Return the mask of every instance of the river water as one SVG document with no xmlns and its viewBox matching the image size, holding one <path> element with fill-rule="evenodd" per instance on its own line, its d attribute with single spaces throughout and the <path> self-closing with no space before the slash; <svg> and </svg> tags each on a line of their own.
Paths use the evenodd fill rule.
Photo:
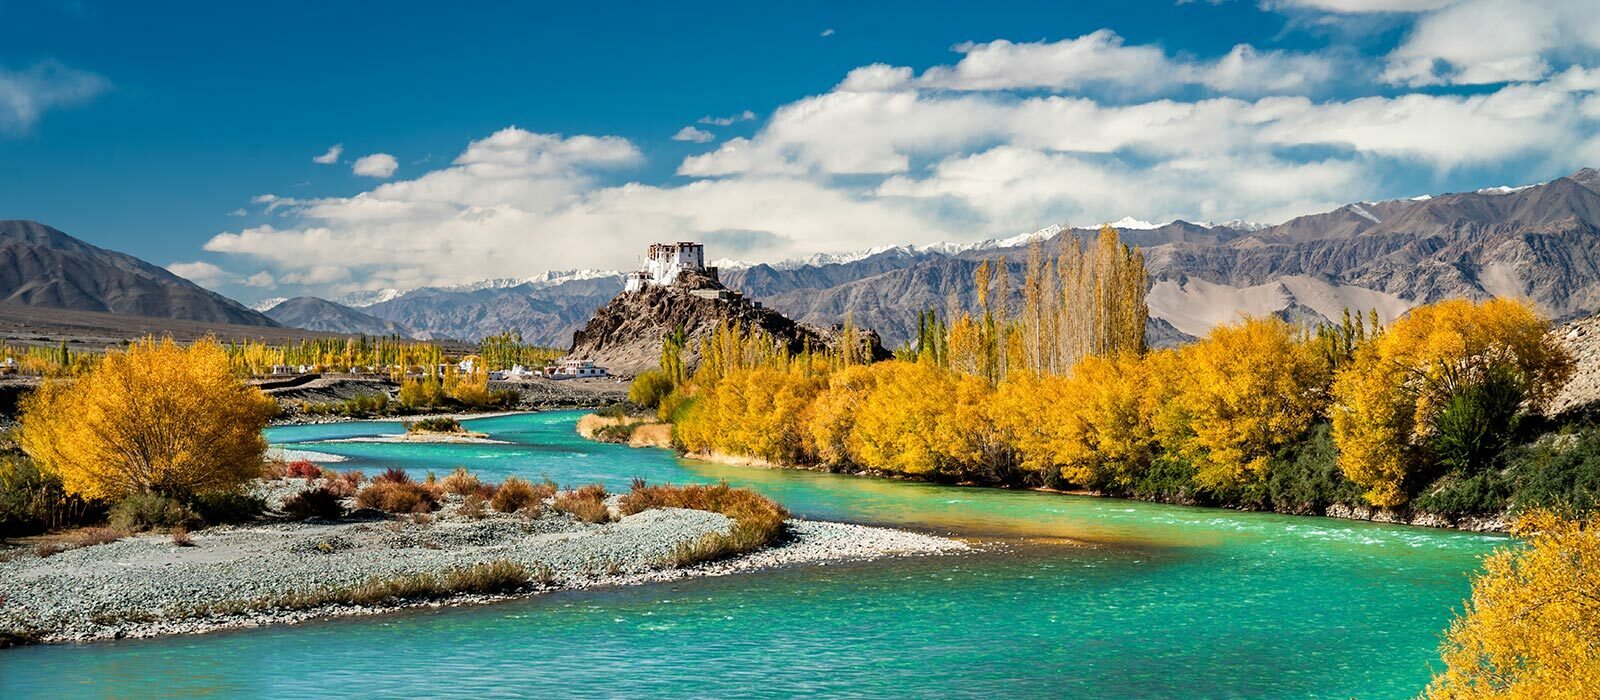
<svg viewBox="0 0 1600 700">
<path fill-rule="evenodd" d="M 984 545 L 975 554 L 805 567 L 636 587 L 549 594 L 522 601 L 188 637 L 0 651 L 0 697 L 159 696 L 509 696 L 786 697 L 803 694 L 867 697 L 1406 697 L 1422 689 L 1437 662 L 1438 635 L 1469 592 L 1468 573 L 1504 538 L 1468 533 L 1027 492 L 929 485 L 799 471 L 734 467 L 676 459 L 670 452 L 590 443 L 574 435 L 575 411 L 476 419 L 468 425 L 510 444 L 470 445 L 339 442 L 338 438 L 402 432 L 400 423 L 369 422 L 270 429 L 270 442 L 349 458 L 333 467 L 373 472 L 396 465 L 420 475 L 465 466 L 490 481 L 514 475 L 575 485 L 597 481 L 621 491 L 635 475 L 653 482 L 728 482 L 761 490 L 802 516 L 956 534 Z"/>
</svg>

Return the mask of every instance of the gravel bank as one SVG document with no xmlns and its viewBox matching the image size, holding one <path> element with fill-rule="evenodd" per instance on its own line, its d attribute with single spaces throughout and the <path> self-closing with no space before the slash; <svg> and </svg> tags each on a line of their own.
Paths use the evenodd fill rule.
<svg viewBox="0 0 1600 700">
<path fill-rule="evenodd" d="M 219 629 L 290 623 L 321 617 L 374 614 L 409 606 L 484 602 L 508 596 L 457 596 L 448 600 L 375 607 L 338 605 L 309 610 L 257 610 L 227 615 L 194 616 L 195 605 L 247 603 L 298 592 L 350 586 L 380 578 L 444 571 L 485 562 L 506 559 L 545 573 L 544 580 L 522 595 L 551 590 L 635 584 L 703 575 L 720 575 L 778 566 L 965 551 L 968 545 L 949 539 L 896 530 L 835 523 L 792 520 L 784 544 L 724 561 L 676 570 L 668 562 L 675 548 L 712 532 L 726 532 L 732 521 L 719 514 L 681 509 L 649 510 L 605 525 L 589 525 L 552 511 L 536 518 L 494 513 L 478 521 L 459 514 L 453 502 L 430 523 L 417 523 L 408 518 L 349 519 L 335 523 L 272 523 L 207 529 L 193 534 L 194 547 L 178 547 L 167 536 L 145 535 L 41 558 L 29 553 L 0 564 L 0 632 L 31 632 L 43 642 L 78 642 L 114 638 L 200 633 Z M 294 490 L 280 482 L 266 487 L 274 499 Z"/>
</svg>

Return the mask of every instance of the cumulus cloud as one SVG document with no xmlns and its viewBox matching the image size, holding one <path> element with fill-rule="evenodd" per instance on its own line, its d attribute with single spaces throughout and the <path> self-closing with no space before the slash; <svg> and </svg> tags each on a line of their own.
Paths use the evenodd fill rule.
<svg viewBox="0 0 1600 700">
<path fill-rule="evenodd" d="M 691 126 L 685 126 L 672 136 L 672 140 L 699 143 L 706 143 L 716 139 L 715 135 L 708 131 Z"/>
<path fill-rule="evenodd" d="M 398 167 L 398 160 L 393 156 L 386 153 L 377 153 L 362 157 L 356 160 L 352 167 L 352 172 L 357 175 L 382 179 L 386 179 L 393 176 Z"/>
<path fill-rule="evenodd" d="M 68 67 L 55 60 L 45 60 L 24 69 L 14 70 L 0 66 L 0 134 L 22 132 L 31 129 L 45 111 L 85 102 L 105 91 L 110 85 L 105 79 L 95 74 Z"/>
<path fill-rule="evenodd" d="M 343 144 L 335 144 L 327 149 L 323 154 L 313 157 L 312 162 L 319 164 L 332 164 L 337 163 L 343 151 Z"/>
</svg>

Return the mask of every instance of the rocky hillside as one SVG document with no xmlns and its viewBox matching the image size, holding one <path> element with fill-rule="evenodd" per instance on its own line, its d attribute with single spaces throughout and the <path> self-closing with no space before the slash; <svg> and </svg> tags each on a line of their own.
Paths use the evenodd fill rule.
<svg viewBox="0 0 1600 700">
<path fill-rule="evenodd" d="M 414 333 L 402 324 L 370 315 L 336 303 L 315 297 L 304 296 L 288 299 L 265 311 L 265 315 L 285 326 L 310 330 L 359 335 L 411 337 Z"/>
<path fill-rule="evenodd" d="M 160 267 L 131 256 L 93 246 L 49 226 L 32 221 L 0 220 L 0 303 L 8 304 L 226 324 L 277 327 L 277 322 L 230 299 L 203 288 Z"/>
<path fill-rule="evenodd" d="M 696 341 L 710 336 L 724 322 L 734 322 L 766 332 L 792 352 L 802 352 L 808 345 L 814 348 L 833 347 L 841 340 L 839 328 L 821 328 L 795 322 L 770 308 L 759 307 L 745 298 L 725 299 L 703 298 L 692 293 L 697 290 L 726 292 L 727 288 L 707 277 L 685 272 L 671 287 L 651 286 L 640 291 L 621 293 L 597 311 L 591 320 L 574 334 L 570 358 L 593 360 L 617 374 L 630 375 L 658 366 L 662 338 L 681 327 L 689 338 L 685 360 L 690 367 L 697 366 Z M 863 332 L 860 337 L 866 351 L 879 358 L 888 357 L 877 336 L 870 332 Z"/>
</svg>

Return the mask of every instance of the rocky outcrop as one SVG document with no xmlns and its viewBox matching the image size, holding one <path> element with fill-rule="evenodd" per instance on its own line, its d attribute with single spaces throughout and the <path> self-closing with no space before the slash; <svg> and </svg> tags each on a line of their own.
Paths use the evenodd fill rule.
<svg viewBox="0 0 1600 700">
<path fill-rule="evenodd" d="M 648 286 L 638 291 L 621 293 L 596 312 L 586 325 L 575 333 L 569 358 L 591 360 L 617 374 L 627 376 L 658 366 L 662 340 L 680 327 L 688 339 L 684 360 L 691 368 L 698 365 L 698 341 L 708 338 L 723 324 L 737 324 L 746 329 L 760 330 L 786 351 L 793 353 L 837 347 L 844 335 L 842 327 L 821 328 L 796 322 L 727 288 L 708 276 L 685 271 L 671 286 Z M 879 360 L 888 356 L 876 334 L 868 330 L 856 334 L 864 352 Z"/>
</svg>

